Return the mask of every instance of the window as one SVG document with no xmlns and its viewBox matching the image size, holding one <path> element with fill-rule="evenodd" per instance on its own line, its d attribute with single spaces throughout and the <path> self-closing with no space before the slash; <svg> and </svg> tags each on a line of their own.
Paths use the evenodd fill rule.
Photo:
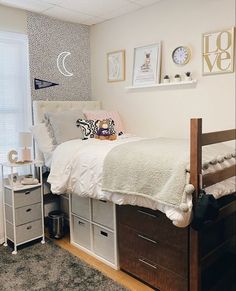
<svg viewBox="0 0 236 291">
<path fill-rule="evenodd" d="M 3 162 L 7 160 L 7 154 L 9 150 L 14 149 L 19 150 L 18 146 L 19 134 L 20 131 L 28 131 L 31 123 L 31 102 L 29 80 L 28 51 L 28 39 L 26 35 L 7 32 L 0 32 L 0 162 Z M 2 244 L 3 236 L 2 198 L 1 187 L 0 188 L 0 242 Z"/>
<path fill-rule="evenodd" d="M 31 104 L 29 86 L 28 46 L 28 39 L 26 35 L 6 32 L 0 32 L 0 161 L 6 161 L 7 153 L 10 149 L 18 149 L 19 131 L 28 131 L 31 123 Z"/>
</svg>

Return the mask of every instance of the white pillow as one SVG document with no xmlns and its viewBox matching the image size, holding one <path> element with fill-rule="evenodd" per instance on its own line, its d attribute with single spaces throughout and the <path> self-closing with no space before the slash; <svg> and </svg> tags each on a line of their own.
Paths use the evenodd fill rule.
<svg viewBox="0 0 236 291">
<path fill-rule="evenodd" d="M 38 148 L 43 154 L 45 158 L 45 154 L 52 152 L 55 148 L 55 145 L 53 145 L 52 139 L 50 136 L 46 126 L 44 123 L 39 123 L 39 124 L 31 126 L 30 128 L 30 132 L 31 131 Z"/>
</svg>

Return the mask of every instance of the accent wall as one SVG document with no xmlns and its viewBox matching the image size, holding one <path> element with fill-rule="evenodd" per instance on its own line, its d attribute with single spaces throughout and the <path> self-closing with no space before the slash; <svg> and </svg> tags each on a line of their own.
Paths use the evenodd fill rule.
<svg viewBox="0 0 236 291">
<path fill-rule="evenodd" d="M 29 12 L 27 19 L 29 46 L 30 64 L 31 84 L 32 100 L 90 100 L 90 55 L 89 36 L 90 30 L 88 26 L 61 21 L 45 16 Z M 52 86 L 35 90 L 34 79 L 44 80 L 50 83 L 59 84 Z M 43 86 L 48 84 L 43 82 Z M 42 85 L 37 82 L 36 85 Z"/>
</svg>

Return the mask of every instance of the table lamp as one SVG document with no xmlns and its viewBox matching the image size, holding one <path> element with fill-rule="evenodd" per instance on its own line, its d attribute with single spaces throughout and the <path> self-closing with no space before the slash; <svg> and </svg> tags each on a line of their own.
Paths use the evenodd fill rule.
<svg viewBox="0 0 236 291">
<path fill-rule="evenodd" d="M 31 161 L 31 151 L 29 147 L 33 146 L 32 145 L 32 137 L 31 133 L 27 132 L 20 132 L 19 135 L 19 139 L 20 147 L 22 147 L 23 148 L 21 153 L 21 157 L 22 161 L 27 162 L 27 161 Z"/>
</svg>

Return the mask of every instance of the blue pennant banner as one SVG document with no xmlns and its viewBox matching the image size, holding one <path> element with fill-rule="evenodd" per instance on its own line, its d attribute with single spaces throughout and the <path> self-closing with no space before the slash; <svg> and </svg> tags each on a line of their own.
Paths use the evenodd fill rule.
<svg viewBox="0 0 236 291">
<path fill-rule="evenodd" d="M 46 88 L 59 85 L 58 83 L 55 83 L 47 81 L 34 78 L 34 86 L 35 90 L 43 89 Z"/>
</svg>

